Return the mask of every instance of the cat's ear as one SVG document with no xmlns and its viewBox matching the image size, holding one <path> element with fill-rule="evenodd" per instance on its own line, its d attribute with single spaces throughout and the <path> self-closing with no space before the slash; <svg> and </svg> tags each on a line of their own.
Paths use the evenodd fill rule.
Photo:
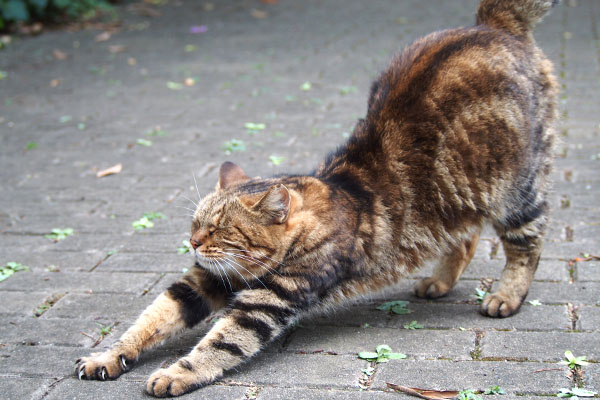
<svg viewBox="0 0 600 400">
<path fill-rule="evenodd" d="M 249 180 L 250 179 L 245 173 L 242 168 L 235 164 L 227 161 L 222 164 L 219 171 L 219 177 L 218 182 L 216 188 L 218 190 L 222 190 Z"/>
<path fill-rule="evenodd" d="M 266 216 L 269 222 L 272 223 L 282 224 L 286 221 L 289 215 L 291 202 L 291 196 L 289 191 L 285 185 L 281 184 L 278 184 L 271 187 L 263 197 L 252 207 L 253 211 L 258 212 Z"/>
</svg>

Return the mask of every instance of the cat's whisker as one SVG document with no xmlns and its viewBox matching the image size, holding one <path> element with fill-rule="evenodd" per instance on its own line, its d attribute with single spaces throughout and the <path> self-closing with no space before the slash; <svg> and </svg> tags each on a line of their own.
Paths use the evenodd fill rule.
<svg viewBox="0 0 600 400">
<path fill-rule="evenodd" d="M 243 281 L 245 282 L 249 289 L 252 289 L 250 285 L 246 279 L 244 277 L 237 269 L 235 266 L 230 263 L 228 259 L 223 258 L 222 261 L 223 261 L 242 278 Z"/>
<path fill-rule="evenodd" d="M 194 213 L 196 210 L 183 206 L 181 206 L 175 205 L 175 207 L 184 209 L 190 211 Z"/>
<path fill-rule="evenodd" d="M 265 258 L 270 260 L 278 264 L 278 266 L 284 266 L 285 264 L 274 259 L 259 252 L 257 253 L 260 254 L 261 258 Z M 239 249 L 234 249 L 230 248 L 225 250 L 230 251 L 237 251 L 246 253 L 250 253 L 249 257 L 250 256 L 258 260 L 258 258 L 253 256 L 251 251 L 247 250 Z"/>
<path fill-rule="evenodd" d="M 267 264 L 251 256 L 242 255 L 238 254 L 225 252 L 225 254 L 226 254 L 235 258 L 239 258 L 239 259 L 251 262 L 256 265 L 264 269 L 270 274 L 275 273 L 281 276 L 281 275 L 278 271 L 271 267 Z"/>
<path fill-rule="evenodd" d="M 230 291 L 233 292 L 233 289 L 230 281 L 227 274 L 225 266 L 221 265 L 219 261 L 217 260 L 213 260 L 215 261 L 217 266 L 221 269 L 222 269 L 223 273 L 224 274 L 230 288 Z"/>
<path fill-rule="evenodd" d="M 226 288 L 225 282 L 222 276 L 220 271 L 216 266 L 214 261 L 210 260 L 209 262 L 211 266 L 215 267 L 218 273 L 223 284 L 223 287 Z"/>
<path fill-rule="evenodd" d="M 198 203 L 194 202 L 193 200 L 189 198 L 184 195 L 182 195 L 183 198 L 191 202 L 196 206 L 194 207 L 198 207 Z M 195 211 L 194 209 L 193 211 Z"/>
<path fill-rule="evenodd" d="M 197 183 L 195 176 L 195 175 L 192 171 L 192 174 L 194 181 L 197 194 L 198 198 L 199 203 L 201 201 L 201 197 L 199 191 Z"/>
<path fill-rule="evenodd" d="M 254 274 L 242 265 L 237 262 L 233 259 L 231 259 L 223 258 L 224 261 L 230 261 L 232 262 L 243 269 L 255 278 L 262 286 L 266 288 L 266 285 Z M 228 255 L 225 253 L 220 251 L 221 255 L 222 254 Z M 239 270 L 238 272 L 236 268 L 236 273 L 237 271 L 239 274 Z M 234 268 L 235 270 L 235 267 L 231 266 Z"/>
</svg>

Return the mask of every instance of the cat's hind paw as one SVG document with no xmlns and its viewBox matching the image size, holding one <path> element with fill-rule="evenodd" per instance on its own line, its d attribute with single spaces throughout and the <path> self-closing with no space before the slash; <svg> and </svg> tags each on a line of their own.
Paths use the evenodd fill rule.
<svg viewBox="0 0 600 400">
<path fill-rule="evenodd" d="M 523 299 L 516 296 L 512 296 L 498 292 L 496 293 L 488 294 L 483 300 L 480 310 L 481 314 L 492 317 L 507 317 L 516 313 L 519 309 L 523 300 Z"/>
<path fill-rule="evenodd" d="M 77 360 L 76 361 L 76 373 L 79 379 L 100 380 L 102 381 L 115 379 L 123 373 L 128 371 L 133 364 L 134 361 L 127 358 L 123 355 L 116 355 L 111 352 L 105 352 L 103 353 L 94 353 L 88 357 L 83 357 Z"/>
<path fill-rule="evenodd" d="M 415 295 L 421 298 L 436 298 L 441 297 L 445 295 L 450 291 L 451 287 L 445 283 L 433 277 L 428 277 L 430 278 L 425 278 L 418 282 L 414 287 L 414 291 Z"/>
</svg>

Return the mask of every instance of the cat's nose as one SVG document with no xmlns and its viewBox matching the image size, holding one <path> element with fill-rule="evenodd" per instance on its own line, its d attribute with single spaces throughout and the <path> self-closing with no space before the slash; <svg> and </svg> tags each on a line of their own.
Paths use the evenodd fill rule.
<svg viewBox="0 0 600 400">
<path fill-rule="evenodd" d="M 190 243 L 194 250 L 201 246 L 203 244 L 192 237 L 190 240 Z"/>
</svg>

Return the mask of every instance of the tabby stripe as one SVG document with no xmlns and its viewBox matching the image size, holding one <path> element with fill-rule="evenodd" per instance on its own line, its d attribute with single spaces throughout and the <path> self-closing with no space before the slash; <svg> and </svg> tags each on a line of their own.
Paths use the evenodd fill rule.
<svg viewBox="0 0 600 400">
<path fill-rule="evenodd" d="M 242 235 L 251 246 L 257 248 L 262 248 L 266 250 L 271 255 L 276 251 L 272 248 L 254 243 L 250 237 L 246 234 L 239 228 L 234 226 L 233 228 L 241 235 Z"/>
<path fill-rule="evenodd" d="M 241 303 L 236 303 L 232 306 L 235 309 L 248 312 L 257 311 L 262 312 L 269 315 L 273 317 L 283 326 L 287 325 L 288 319 L 297 313 L 293 309 L 274 305 L 261 303 L 257 304 Z"/>
<path fill-rule="evenodd" d="M 170 286 L 167 290 L 169 296 L 180 303 L 180 310 L 183 319 L 187 327 L 191 327 L 195 325 L 207 316 L 211 311 L 209 306 L 202 296 L 201 296 L 185 282 L 176 282 Z"/>
<path fill-rule="evenodd" d="M 228 352 L 234 356 L 239 357 L 244 357 L 244 354 L 240 347 L 237 344 L 220 341 L 216 341 L 212 343 L 211 342 L 212 348 L 213 347 L 219 350 L 223 350 Z"/>
<path fill-rule="evenodd" d="M 303 292 L 297 291 L 291 291 L 272 281 L 267 283 L 267 288 L 273 291 L 274 294 L 281 299 L 293 305 L 297 308 L 301 309 L 305 308 L 309 306 L 309 302 L 306 298 Z"/>
<path fill-rule="evenodd" d="M 235 320 L 238 325 L 246 329 L 255 331 L 259 338 L 262 344 L 268 342 L 271 338 L 273 328 L 263 321 L 262 320 L 244 315 L 236 316 Z"/>
<path fill-rule="evenodd" d="M 179 366 L 180 366 L 185 369 L 193 372 L 195 369 L 191 362 L 187 360 L 183 359 L 178 362 Z"/>
<path fill-rule="evenodd" d="M 515 236 L 511 235 L 501 235 L 501 240 L 519 248 L 528 249 L 535 241 L 536 237 L 532 236 L 520 235 Z"/>
</svg>

